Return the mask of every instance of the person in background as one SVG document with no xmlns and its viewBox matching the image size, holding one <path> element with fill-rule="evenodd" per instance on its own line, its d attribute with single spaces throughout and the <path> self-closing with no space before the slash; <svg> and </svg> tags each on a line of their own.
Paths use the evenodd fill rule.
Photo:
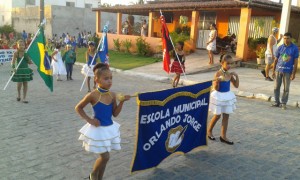
<svg viewBox="0 0 300 180">
<path fill-rule="evenodd" d="M 129 22 L 126 20 L 123 26 L 122 33 L 126 35 L 128 35 L 129 31 Z"/>
<path fill-rule="evenodd" d="M 210 30 L 211 30 L 209 34 L 209 38 L 207 42 L 207 46 L 208 54 L 210 60 L 209 63 L 210 65 L 214 64 L 214 60 L 213 51 L 217 50 L 216 49 L 216 45 L 217 31 L 216 24 L 214 23 L 213 22 L 210 26 Z"/>
<path fill-rule="evenodd" d="M 23 41 L 26 42 L 26 41 L 28 37 L 28 36 L 25 30 L 23 30 L 22 35 Z"/>
<path fill-rule="evenodd" d="M 148 36 L 148 26 L 146 20 L 143 20 L 141 28 L 141 36 L 146 37 Z"/>
<path fill-rule="evenodd" d="M 277 49 L 277 45 L 280 40 L 282 39 L 282 35 L 281 33 L 280 38 L 278 41 L 276 38 L 277 33 L 278 35 L 279 29 L 276 27 L 275 26 L 272 30 L 272 34 L 268 36 L 267 49 L 265 53 L 265 65 L 266 63 L 265 69 L 260 72 L 265 76 L 265 80 L 269 81 L 273 81 L 274 80 L 270 78 L 269 74 L 269 70 L 273 68 L 273 63 L 275 58 L 275 54 Z"/>
<path fill-rule="evenodd" d="M 56 75 L 57 77 L 57 81 L 62 81 L 62 80 L 60 76 L 63 75 L 67 75 L 66 69 L 62 59 L 61 52 L 61 47 L 58 43 L 55 48 L 54 51 L 51 56 L 52 60 L 51 64 L 53 68 L 53 75 Z"/>
<path fill-rule="evenodd" d="M 70 44 L 72 48 L 72 49 L 76 54 L 77 50 L 77 44 L 75 40 L 75 36 L 73 37 L 71 37 L 69 43 L 67 44 Z"/>
<path fill-rule="evenodd" d="M 72 76 L 73 66 L 76 60 L 76 55 L 74 51 L 72 50 L 72 46 L 69 44 L 67 44 L 66 47 L 66 51 L 62 58 L 65 63 L 66 67 L 67 75 L 67 80 L 73 80 Z"/>
<path fill-rule="evenodd" d="M 275 59 L 273 69 L 272 77 L 275 78 L 274 90 L 274 94 L 275 102 L 272 106 L 273 107 L 280 107 L 280 104 L 283 110 L 286 110 L 286 105 L 288 101 L 289 93 L 290 82 L 295 79 L 296 74 L 298 65 L 299 51 L 298 46 L 292 43 L 291 38 L 292 38 L 292 34 L 288 32 L 284 34 L 283 39 L 283 44 L 279 46 L 275 54 Z M 283 87 L 283 93 L 281 99 L 281 103 L 279 99 L 280 93 L 280 89 L 283 82 L 284 89 Z"/>
</svg>

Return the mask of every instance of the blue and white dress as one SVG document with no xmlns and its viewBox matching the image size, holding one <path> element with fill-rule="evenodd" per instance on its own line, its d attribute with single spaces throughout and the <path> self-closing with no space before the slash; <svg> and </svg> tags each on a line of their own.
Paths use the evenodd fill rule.
<svg viewBox="0 0 300 180">
<path fill-rule="evenodd" d="M 94 61 L 93 62 L 92 64 L 93 56 L 89 55 L 88 56 L 88 61 L 83 67 L 81 70 L 81 73 L 86 76 L 90 77 L 94 77 L 93 68 L 95 65 L 97 61 L 97 58 L 99 58 L 98 53 L 97 53 Z"/>
<path fill-rule="evenodd" d="M 85 149 L 86 151 L 95 153 L 99 154 L 107 152 L 109 152 L 112 150 L 120 150 L 121 148 L 120 144 L 121 140 L 120 135 L 120 126 L 121 125 L 116 122 L 112 121 L 113 103 L 112 101 L 110 104 L 106 104 L 100 101 L 101 96 L 100 96 L 99 100 L 93 107 L 95 118 L 99 120 L 100 122 L 100 126 L 96 127 L 88 123 L 85 124 L 79 131 L 81 134 L 79 138 L 79 140 L 83 141 L 83 145 L 82 145 Z M 109 91 L 107 92 L 103 92 L 105 93 L 109 93 L 110 97 L 111 95 Z M 102 90 L 97 89 L 103 94 Z"/>
<path fill-rule="evenodd" d="M 219 90 L 213 90 L 211 93 L 210 98 L 209 109 L 213 114 L 218 115 L 223 114 L 221 113 L 231 114 L 236 108 L 236 104 L 235 106 L 236 101 L 236 97 L 234 93 L 230 91 L 230 80 L 226 81 L 221 81 L 219 84 Z"/>
</svg>

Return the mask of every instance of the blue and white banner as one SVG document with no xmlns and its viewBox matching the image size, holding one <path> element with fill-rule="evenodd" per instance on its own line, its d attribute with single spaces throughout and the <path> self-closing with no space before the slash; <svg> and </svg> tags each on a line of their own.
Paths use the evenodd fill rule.
<svg viewBox="0 0 300 180">
<path fill-rule="evenodd" d="M 206 145 L 206 131 L 208 111 L 210 91 L 212 83 L 213 82 L 209 81 L 200 84 L 154 92 L 143 93 L 138 95 L 137 104 L 138 102 L 139 110 L 137 120 L 137 135 L 135 151 L 133 155 L 131 170 L 131 172 L 134 172 L 147 169 L 158 166 L 164 159 L 174 153 L 186 153 L 200 146 Z"/>
<path fill-rule="evenodd" d="M 14 49 L 0 49 L 0 63 L 10 62 L 12 61 L 14 52 L 16 52 L 16 50 Z"/>
</svg>

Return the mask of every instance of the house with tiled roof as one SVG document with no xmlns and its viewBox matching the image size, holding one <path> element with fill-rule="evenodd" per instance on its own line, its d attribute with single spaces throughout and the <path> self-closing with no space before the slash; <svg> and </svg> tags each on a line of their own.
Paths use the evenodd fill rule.
<svg viewBox="0 0 300 180">
<path fill-rule="evenodd" d="M 161 12 L 166 18 L 169 31 L 172 32 L 180 25 L 180 17 L 186 17 L 187 21 L 186 25 L 190 28 L 190 40 L 186 42 L 188 48 L 192 50 L 199 48 L 205 48 L 208 37 L 210 23 L 216 23 L 219 37 L 223 37 L 229 34 L 236 34 L 238 42 L 237 53 L 236 52 L 237 57 L 246 60 L 249 58 L 247 41 L 249 37 L 257 38 L 261 36 L 266 38 L 270 34 L 273 26 L 279 26 L 282 8 L 282 4 L 266 0 L 183 0 L 157 0 L 153 1 L 150 1 L 145 4 L 139 4 L 124 6 L 102 7 L 92 9 L 96 12 L 96 32 L 101 33 L 101 12 L 107 12 L 114 13 L 117 17 L 117 23 L 116 32 L 108 35 L 110 42 L 110 48 L 113 48 L 113 39 L 125 40 L 126 39 L 131 39 L 135 41 L 137 35 L 125 34 L 127 35 L 122 34 L 122 15 L 141 15 L 146 17 L 148 24 L 148 34 L 146 40 L 154 50 L 161 42 L 161 23 L 159 19 Z M 297 41 L 300 41 L 300 36 L 299 32 L 300 26 L 300 8 L 296 6 L 292 6 L 289 26 L 289 30 Z M 264 20 L 264 25 L 259 34 L 254 22 L 259 20 Z"/>
</svg>

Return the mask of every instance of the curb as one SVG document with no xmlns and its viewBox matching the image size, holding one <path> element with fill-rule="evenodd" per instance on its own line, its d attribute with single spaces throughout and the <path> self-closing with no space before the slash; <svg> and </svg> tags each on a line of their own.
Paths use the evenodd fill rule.
<svg viewBox="0 0 300 180">
<path fill-rule="evenodd" d="M 141 77 L 147 79 L 153 80 L 161 82 L 170 82 L 172 79 L 173 78 L 156 75 L 153 75 L 145 73 L 136 72 L 131 70 L 123 70 L 110 67 L 110 70 L 113 72 L 121 73 L 132 76 Z M 273 96 L 268 95 L 261 93 L 255 93 L 237 90 L 232 90 L 236 96 L 241 97 L 253 99 L 259 99 L 270 102 L 274 102 L 275 100 Z M 185 86 L 194 84 L 202 82 L 196 81 L 181 79 L 179 82 L 180 85 L 185 85 Z M 287 104 L 287 105 L 292 107 L 296 107 L 300 108 L 300 101 L 293 100 L 289 100 Z M 75 63 L 75 65 L 78 65 L 82 66 L 86 63 Z"/>
</svg>

